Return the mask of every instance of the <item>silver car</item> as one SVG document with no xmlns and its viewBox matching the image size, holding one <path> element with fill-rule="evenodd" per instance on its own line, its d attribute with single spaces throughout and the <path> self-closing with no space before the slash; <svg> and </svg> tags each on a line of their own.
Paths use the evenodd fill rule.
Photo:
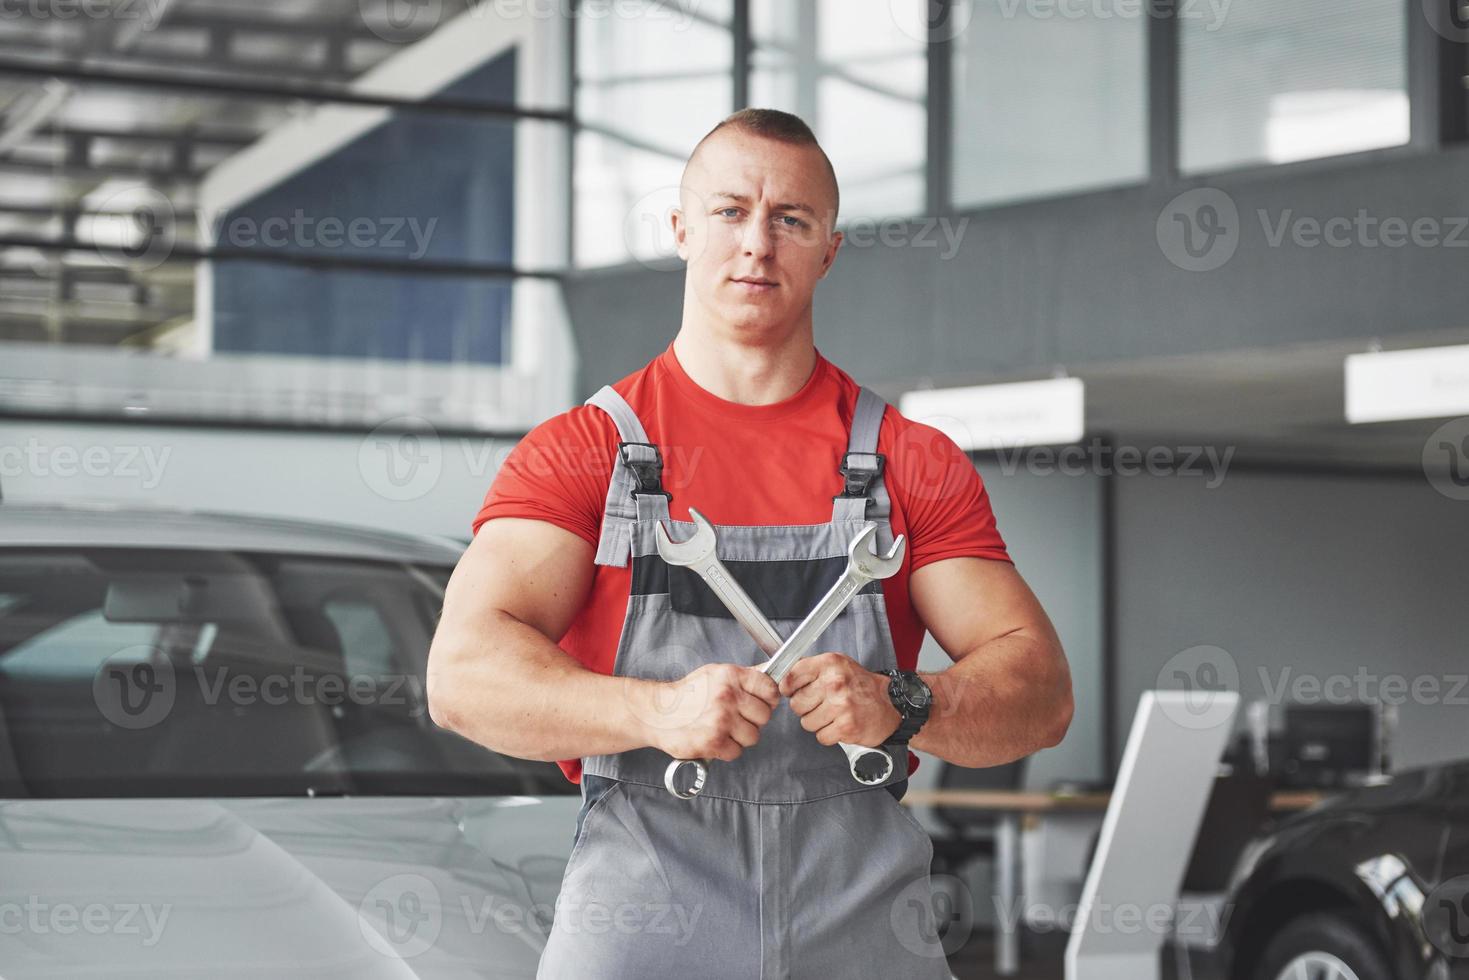
<svg viewBox="0 0 1469 980">
<path fill-rule="evenodd" d="M 461 543 L 299 521 L 129 508 L 0 506 L 0 977 L 39 977 L 533 977 L 573 838 L 580 799 L 553 764 L 502 757 L 434 725 L 427 715 L 423 679 L 430 638 Z"/>
</svg>

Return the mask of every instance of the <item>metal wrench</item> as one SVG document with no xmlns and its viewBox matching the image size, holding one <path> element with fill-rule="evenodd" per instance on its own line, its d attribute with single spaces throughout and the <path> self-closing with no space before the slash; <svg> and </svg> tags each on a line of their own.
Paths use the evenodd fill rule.
<svg viewBox="0 0 1469 980">
<path fill-rule="evenodd" d="M 715 551 L 716 540 L 713 525 L 693 508 L 689 510 L 698 528 L 693 536 L 684 542 L 673 543 L 661 524 L 655 529 L 660 556 L 670 563 L 693 568 L 711 587 L 715 593 L 771 659 L 759 668 L 779 682 L 798 659 L 805 655 L 866 582 L 891 576 L 900 566 L 906 542 L 901 534 L 885 558 L 871 553 L 869 543 L 876 536 L 876 525 L 868 525 L 850 544 L 847 571 L 784 642 L 751 599 L 718 560 Z M 879 784 L 891 774 L 893 762 L 884 750 L 840 743 L 854 778 L 867 785 Z M 665 786 L 673 795 L 686 799 L 698 794 L 707 776 L 707 760 L 674 760 L 665 771 Z"/>
<path fill-rule="evenodd" d="M 682 542 L 672 542 L 662 524 L 655 529 L 660 556 L 670 564 L 693 568 L 702 577 L 725 606 L 754 639 L 758 647 L 770 657 L 778 651 L 784 641 L 758 607 L 718 559 L 716 552 L 717 539 L 713 524 L 694 508 L 689 508 L 696 527 L 694 535 Z M 875 785 L 887 779 L 893 768 L 892 757 L 883 749 L 838 743 L 847 756 L 852 777 L 865 785 Z M 679 770 L 675 765 L 666 775 L 665 783 L 670 792 L 683 798 L 695 795 L 702 786 L 703 779 L 699 770 L 685 770 L 692 792 L 678 788 L 681 784 L 674 778 Z M 772 664 L 768 663 L 759 668 L 768 671 Z M 701 766 L 698 761 L 688 765 Z M 774 677 L 778 682 L 783 673 Z"/>
</svg>

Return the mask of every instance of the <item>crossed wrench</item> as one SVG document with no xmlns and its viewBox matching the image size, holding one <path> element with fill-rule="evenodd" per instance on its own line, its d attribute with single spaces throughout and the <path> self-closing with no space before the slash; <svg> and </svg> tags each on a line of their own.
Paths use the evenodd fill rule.
<svg viewBox="0 0 1469 980">
<path fill-rule="evenodd" d="M 659 554 L 668 564 L 689 567 L 696 571 L 770 659 L 758 668 L 778 683 L 796 661 L 808 653 L 825 629 L 832 623 L 864 585 L 873 580 L 889 578 L 900 567 L 905 545 L 904 536 L 899 534 L 887 556 L 878 556 L 868 549 L 878 527 L 870 524 L 851 541 L 847 570 L 784 642 L 757 606 L 715 555 L 717 540 L 713 525 L 692 507 L 689 512 L 697 527 L 694 535 L 682 542 L 672 542 L 661 522 L 655 527 Z M 853 778 L 866 785 L 880 784 L 891 774 L 893 763 L 890 755 L 881 749 L 838 743 L 847 756 Z M 700 792 L 707 776 L 707 760 L 673 760 L 665 770 L 665 787 L 675 796 L 687 800 Z"/>
</svg>

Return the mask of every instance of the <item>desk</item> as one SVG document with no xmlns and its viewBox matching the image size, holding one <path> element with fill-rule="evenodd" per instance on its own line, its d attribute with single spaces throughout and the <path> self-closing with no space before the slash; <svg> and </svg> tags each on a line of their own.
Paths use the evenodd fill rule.
<svg viewBox="0 0 1469 980">
<path fill-rule="evenodd" d="M 945 790 L 909 790 L 901 802 L 909 806 L 950 806 L 993 812 L 996 816 L 996 897 L 1004 910 L 1018 910 L 1021 868 L 1019 839 L 1021 820 L 1026 815 L 1056 812 L 1104 812 L 1110 802 L 1110 793 L 1058 794 L 1035 791 L 974 790 L 949 789 Z M 1019 966 L 1019 916 L 1003 914 L 996 916 L 995 969 L 1000 976 L 1014 976 Z M 1271 812 L 1284 813 L 1306 809 L 1324 798 L 1323 793 L 1311 791 L 1276 792 L 1271 799 Z"/>
</svg>

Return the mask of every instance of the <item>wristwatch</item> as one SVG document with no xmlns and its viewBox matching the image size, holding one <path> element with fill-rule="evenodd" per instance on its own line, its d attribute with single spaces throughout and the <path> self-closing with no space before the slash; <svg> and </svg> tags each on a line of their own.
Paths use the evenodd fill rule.
<svg viewBox="0 0 1469 980">
<path fill-rule="evenodd" d="M 906 745 L 928 720 L 932 704 L 932 693 L 930 687 L 916 672 L 888 670 L 884 674 L 889 675 L 888 695 L 893 705 L 900 713 L 902 720 L 895 731 L 883 744 L 898 743 Z"/>
</svg>

